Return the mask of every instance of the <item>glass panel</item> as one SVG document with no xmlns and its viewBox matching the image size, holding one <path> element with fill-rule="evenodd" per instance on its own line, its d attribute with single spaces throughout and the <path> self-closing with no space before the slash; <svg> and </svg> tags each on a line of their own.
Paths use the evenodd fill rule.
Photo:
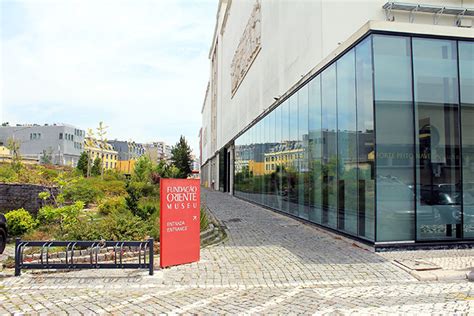
<svg viewBox="0 0 474 316">
<path fill-rule="evenodd" d="M 245 180 L 245 197 L 246 199 L 250 199 L 250 195 L 252 183 L 252 173 L 250 169 L 250 162 L 252 159 L 253 152 L 252 149 L 251 141 L 252 141 L 251 137 L 252 129 L 250 129 L 246 132 L 245 137 L 245 166 L 247 170 Z"/>
<path fill-rule="evenodd" d="M 415 106 L 416 120 L 415 118 L 417 168 L 416 173 L 417 179 L 417 240 L 432 240 L 461 238 L 461 210 L 460 153 L 458 76 L 457 71 L 457 50 L 455 41 L 413 38 L 413 65 Z"/>
<path fill-rule="evenodd" d="M 357 196 L 358 192 L 357 181 L 357 157 L 356 118 L 355 61 L 355 53 L 353 49 L 337 61 L 337 114 L 338 120 L 337 124 L 338 128 L 338 222 L 338 228 L 352 234 L 357 235 Z"/>
<path fill-rule="evenodd" d="M 250 130 L 249 136 L 250 152 L 249 168 L 250 172 L 249 183 L 249 192 L 248 197 L 250 201 L 255 201 L 256 192 L 254 182 L 255 184 L 255 172 L 256 150 L 256 129 L 255 124 Z"/>
<path fill-rule="evenodd" d="M 225 149 L 221 149 L 219 152 L 219 190 L 222 192 L 224 192 L 225 172 L 225 159 L 226 153 Z"/>
<path fill-rule="evenodd" d="M 309 188 L 308 148 L 308 85 L 306 85 L 298 91 L 298 137 L 297 152 L 296 154 L 298 158 L 298 193 L 299 217 L 306 219 L 309 219 Z"/>
<path fill-rule="evenodd" d="M 276 161 L 274 151 L 276 141 L 275 140 L 275 109 L 268 116 L 268 146 L 266 150 L 266 158 L 268 158 L 269 174 L 267 177 L 268 186 L 268 192 L 267 192 L 269 200 L 269 206 L 276 209 L 278 205 L 276 197 L 277 189 Z"/>
<path fill-rule="evenodd" d="M 289 112 L 289 103 L 287 99 L 281 106 L 281 114 L 282 134 L 281 138 L 282 142 L 282 148 L 281 152 L 282 160 L 281 158 L 282 164 L 282 211 L 287 213 L 289 210 L 289 186 L 288 182 L 289 178 L 288 174 L 289 166 L 289 156 L 290 140 L 289 123 L 290 119 Z"/>
<path fill-rule="evenodd" d="M 377 234 L 377 241 L 399 241 L 414 240 L 414 172 L 413 165 L 414 143 L 411 62 L 410 39 L 403 37 L 373 35 L 374 65 L 374 75 L 376 126 L 376 168 Z"/>
<path fill-rule="evenodd" d="M 241 157 L 242 155 L 241 150 L 242 152 L 242 147 L 241 142 L 243 138 L 242 134 L 241 136 L 236 139 L 234 143 L 235 148 L 234 151 L 234 182 L 233 186 L 234 190 L 234 195 L 240 197 L 241 197 L 242 178 L 243 175 L 242 170 L 242 161 Z"/>
<path fill-rule="evenodd" d="M 462 130 L 461 128 L 462 138 L 463 184 L 464 226 L 464 238 L 474 238 L 474 42 L 459 42 L 459 56 L 461 107 Z"/>
<path fill-rule="evenodd" d="M 263 121 L 259 121 L 256 126 L 257 126 L 257 148 L 256 171 L 256 190 L 257 192 L 256 201 L 261 204 L 264 204 L 263 184 L 264 172 L 263 151 L 264 153 L 264 126 Z"/>
<path fill-rule="evenodd" d="M 265 155 L 267 147 L 268 140 L 267 139 L 268 137 L 267 132 L 268 120 L 268 116 L 266 116 L 260 121 L 262 130 L 261 129 L 262 145 L 262 162 L 263 162 L 261 179 L 262 193 L 262 204 L 268 206 L 268 199 L 267 190 L 268 188 L 266 175 L 268 174 L 268 170 L 267 169 L 269 166 L 266 161 L 266 155 Z"/>
<path fill-rule="evenodd" d="M 274 111 L 275 115 L 275 145 L 273 149 L 273 153 L 275 157 L 276 171 L 276 178 L 277 184 L 276 189 L 277 203 L 276 207 L 278 210 L 282 210 L 282 203 L 283 199 L 282 192 L 283 194 L 282 181 L 282 147 L 283 149 L 282 140 L 282 121 L 281 110 L 282 106 L 278 106 Z"/>
<path fill-rule="evenodd" d="M 336 99 L 336 65 L 332 65 L 324 71 L 321 76 L 322 84 L 322 118 L 323 140 L 323 163 L 322 168 L 323 172 L 322 203 L 322 224 L 335 228 L 336 227 L 337 207 L 337 122 Z"/>
<path fill-rule="evenodd" d="M 321 223 L 322 191 L 321 189 L 322 181 L 321 161 L 322 157 L 322 141 L 321 118 L 321 83 L 320 76 L 316 76 L 309 84 L 309 163 L 311 178 L 310 182 L 308 186 L 310 189 L 310 203 L 311 207 L 309 215 L 310 220 L 316 223 Z"/>
<path fill-rule="evenodd" d="M 298 179 L 298 168 L 299 170 L 298 161 L 299 152 L 298 145 L 298 97 L 297 93 L 289 97 L 289 140 L 288 157 L 289 155 L 288 164 L 288 168 L 287 170 L 288 174 L 289 196 L 289 204 L 290 202 L 289 210 L 290 214 L 297 216 L 299 215 L 298 197 L 298 191 L 297 187 Z"/>
<path fill-rule="evenodd" d="M 374 162 L 374 156 L 375 152 L 374 143 L 374 124 L 372 72 L 372 49 L 371 36 L 356 46 L 356 55 L 357 119 L 357 129 L 358 183 L 358 235 L 374 241 L 374 212 L 375 199 Z"/>
</svg>

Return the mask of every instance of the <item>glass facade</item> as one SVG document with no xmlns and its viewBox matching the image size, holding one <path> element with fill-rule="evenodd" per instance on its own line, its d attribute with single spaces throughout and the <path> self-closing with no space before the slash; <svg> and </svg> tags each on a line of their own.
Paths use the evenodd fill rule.
<svg viewBox="0 0 474 316">
<path fill-rule="evenodd" d="M 234 195 L 341 232 L 373 242 L 447 241 L 474 238 L 474 43 L 469 41 L 375 34 L 366 37 L 311 79 L 235 140 Z"/>
</svg>

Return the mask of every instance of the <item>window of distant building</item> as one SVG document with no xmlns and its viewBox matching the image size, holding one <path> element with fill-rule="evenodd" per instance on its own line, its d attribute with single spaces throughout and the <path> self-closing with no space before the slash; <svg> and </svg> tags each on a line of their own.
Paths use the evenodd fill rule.
<svg viewBox="0 0 474 316">
<path fill-rule="evenodd" d="M 59 139 L 62 140 L 63 138 L 63 133 L 59 133 Z"/>
</svg>

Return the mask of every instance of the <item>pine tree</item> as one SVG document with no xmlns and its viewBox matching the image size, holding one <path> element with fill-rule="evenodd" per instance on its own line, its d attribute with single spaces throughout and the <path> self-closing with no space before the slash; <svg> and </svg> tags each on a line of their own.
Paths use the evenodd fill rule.
<svg viewBox="0 0 474 316">
<path fill-rule="evenodd" d="M 179 142 L 173 147 L 171 151 L 172 155 L 171 160 L 174 166 L 179 169 L 178 178 L 185 178 L 192 172 L 191 167 L 192 161 L 191 154 L 191 150 L 184 136 L 181 136 Z"/>
<path fill-rule="evenodd" d="M 93 176 L 97 176 L 101 175 L 101 168 L 102 162 L 100 158 L 98 156 L 94 161 L 93 165 L 91 169 L 91 175 Z"/>
<path fill-rule="evenodd" d="M 87 175 L 88 167 L 88 163 L 89 157 L 88 159 L 88 155 L 85 151 L 83 152 L 82 152 L 77 164 L 77 168 L 83 175 L 85 178 Z"/>
</svg>

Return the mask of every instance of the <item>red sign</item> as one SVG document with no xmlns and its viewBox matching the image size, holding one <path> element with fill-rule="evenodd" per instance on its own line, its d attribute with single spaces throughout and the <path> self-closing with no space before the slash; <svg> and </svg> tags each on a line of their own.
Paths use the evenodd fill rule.
<svg viewBox="0 0 474 316">
<path fill-rule="evenodd" d="M 160 186 L 160 267 L 165 267 L 198 261 L 200 258 L 200 181 L 196 179 L 160 179 Z"/>
</svg>

